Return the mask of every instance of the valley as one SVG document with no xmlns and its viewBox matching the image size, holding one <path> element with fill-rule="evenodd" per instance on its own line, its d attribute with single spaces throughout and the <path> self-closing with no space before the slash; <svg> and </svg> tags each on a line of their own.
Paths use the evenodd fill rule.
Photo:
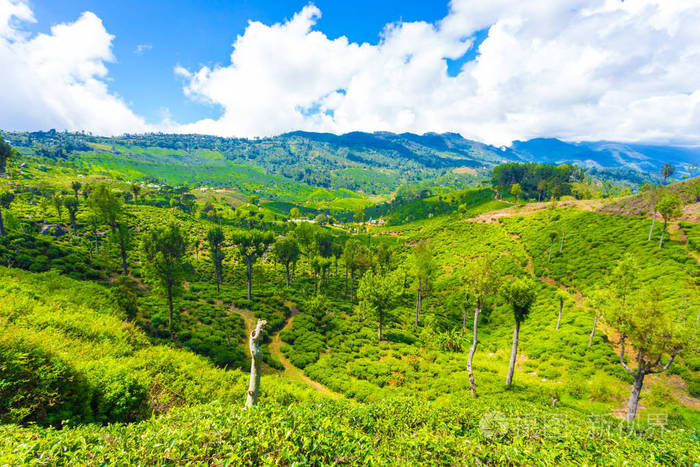
<svg viewBox="0 0 700 467">
<path fill-rule="evenodd" d="M 342 136 L 298 133 L 254 141 L 213 137 L 150 135 L 107 138 L 65 134 L 3 133 L 12 149 L 0 181 L 0 464 L 286 465 L 505 464 L 695 464 L 700 456 L 700 356 L 697 345 L 700 263 L 700 178 L 685 177 L 661 184 L 657 173 L 621 179 L 557 160 L 558 165 L 495 157 L 494 149 L 450 135 L 351 134 Z M 267 321 L 260 343 L 262 358 L 258 404 L 244 409 L 251 362 L 249 336 L 259 320 Z M 629 402 L 639 380 L 637 406 Z"/>
</svg>

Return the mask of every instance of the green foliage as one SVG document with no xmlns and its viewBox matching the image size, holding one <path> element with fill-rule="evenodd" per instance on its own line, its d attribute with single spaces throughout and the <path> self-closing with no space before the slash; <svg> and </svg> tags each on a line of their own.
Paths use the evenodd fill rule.
<svg viewBox="0 0 700 467">
<path fill-rule="evenodd" d="M 99 184 L 91 192 L 88 200 L 88 204 L 97 216 L 106 224 L 115 229 L 122 215 L 122 204 L 116 196 L 108 186 L 104 184 Z"/>
<path fill-rule="evenodd" d="M 392 310 L 403 291 L 403 280 L 398 273 L 394 272 L 376 273 L 371 273 L 365 274 L 359 281 L 357 294 L 360 301 L 360 307 L 363 312 L 367 312 L 375 316 L 378 323 L 378 340 L 381 341 L 383 337 L 382 332 L 383 321 L 388 318 L 387 312 Z"/>
<path fill-rule="evenodd" d="M 692 464 L 699 455 L 694 432 L 657 433 L 651 425 L 628 430 L 617 422 L 611 422 L 608 430 L 602 432 L 587 418 L 568 413 L 566 427 L 547 424 L 548 414 L 533 404 L 516 404 L 489 406 L 477 401 L 468 405 L 439 406 L 409 399 L 400 399 L 363 405 L 352 405 L 345 402 L 323 401 L 304 402 L 286 406 L 282 404 L 260 404 L 256 410 L 244 410 L 218 403 L 192 408 L 178 409 L 166 416 L 131 425 L 89 426 L 61 430 L 0 427 L 0 462 L 12 464 L 22 463 L 31 458 L 54 464 L 116 463 L 145 464 L 234 461 L 252 465 L 269 465 L 303 463 L 322 465 L 347 462 L 365 465 L 374 464 L 466 464 L 472 462 L 483 464 L 613 464 L 628 461 L 647 465 L 664 464 L 682 465 Z M 500 430 L 488 430 L 486 412 L 500 412 L 505 422 Z M 526 430 L 517 420 L 526 414 L 533 424 Z"/>
<path fill-rule="evenodd" d="M 685 220 L 662 251 L 645 242 L 650 220 L 565 209 L 550 209 L 523 217 L 467 219 L 506 206 L 491 188 L 456 191 L 428 184 L 401 189 L 392 203 L 375 205 L 355 193 L 329 187 L 300 188 L 308 181 L 325 183 L 316 171 L 303 175 L 304 182 L 272 187 L 284 202 L 252 183 L 237 191 L 165 186 L 162 180 L 144 180 L 137 204 L 129 202 L 134 184 L 94 175 L 108 166 L 104 157 L 91 168 L 82 164 L 83 155 L 47 162 L 45 171 L 36 168 L 39 155 L 29 154 L 25 179 L 0 180 L 17 198 L 7 210 L 11 235 L 0 240 L 0 259 L 16 269 L 0 269 L 0 418 L 26 426 L 0 426 L 0 463 L 55 462 L 122 462 L 150 464 L 239 462 L 264 463 L 474 463 L 589 463 L 603 462 L 686 463 L 695 458 L 692 429 L 698 422 L 697 412 L 681 404 L 697 391 L 699 363 L 692 349 L 680 349 L 673 367 L 675 389 L 663 381 L 642 395 L 646 413 L 668 412 L 671 430 L 660 439 L 643 423 L 636 433 L 644 439 L 621 435 L 593 436 L 582 429 L 589 414 L 605 414 L 624 403 L 630 379 L 621 367 L 610 330 L 616 320 L 601 320 L 592 348 L 587 346 L 594 313 L 618 310 L 622 292 L 632 309 L 646 310 L 638 291 L 662 278 L 660 307 L 654 308 L 659 324 L 646 316 L 642 329 L 658 328 L 660 336 L 678 333 L 682 322 L 693 323 L 694 316 L 673 318 L 667 310 L 695 310 L 696 259 L 691 253 L 696 224 Z M 97 194 L 119 208 L 114 223 L 141 241 L 173 220 L 192 244 L 209 243 L 208 233 L 216 232 L 218 247 L 183 249 L 182 290 L 174 299 L 173 342 L 167 339 L 168 309 L 148 269 L 149 258 L 133 258 L 132 277 L 115 277 L 114 251 L 100 241 L 111 221 L 94 200 Z M 111 173 L 132 181 L 143 175 L 115 169 L 140 165 L 194 177 L 198 169 L 177 167 L 185 157 L 204 167 L 234 167 L 223 152 L 204 153 L 163 137 L 169 148 L 132 144 L 140 138 L 98 150 L 118 154 Z M 484 412 L 499 410 L 511 418 L 530 413 L 552 415 L 550 393 L 562 398 L 556 410 L 568 414 L 570 431 L 556 439 L 506 429 L 501 438 L 485 439 L 477 427 Z M 532 276 L 527 325 L 521 332 L 521 355 L 516 368 L 518 384 L 506 391 L 503 386 L 514 316 L 509 301 L 497 293 L 498 282 L 520 281 Z M 80 165 L 83 193 L 93 185 L 92 201 L 77 205 L 78 235 L 53 238 L 35 234 L 44 223 L 56 223 L 56 211 L 42 208 L 42 201 L 70 190 Z M 245 323 L 258 318 L 270 323 L 263 345 L 265 365 L 261 403 L 255 411 L 239 411 L 245 394 L 247 358 Z M 357 236 L 338 226 L 281 220 L 296 206 L 306 219 L 329 214 L 340 198 L 347 219 L 364 208 L 365 219 L 394 218 L 402 225 L 380 226 L 368 222 Z M 413 323 L 412 246 L 431 242 L 431 293 L 426 296 L 420 324 Z M 475 295 L 480 297 L 479 346 L 474 362 L 481 398 L 464 406 L 469 394 L 466 362 L 471 333 L 461 325 L 477 305 Z M 276 374 L 283 366 L 274 358 L 281 337 L 283 354 L 310 379 L 358 403 L 306 401 L 312 388 L 292 371 Z M 357 186 L 376 187 L 391 182 L 394 175 L 358 178 Z M 295 280 L 284 289 L 278 263 L 287 261 Z M 566 247 L 547 256 L 554 236 L 566 232 Z M 563 297 L 567 307 L 556 334 L 553 315 Z M 239 233 L 279 240 L 248 243 L 237 238 Z M 619 274 L 635 269 L 623 254 L 632 253 L 639 269 L 629 280 Z M 271 202 L 246 207 L 249 196 L 257 193 Z M 245 283 L 255 280 L 256 298 L 246 299 Z M 215 259 L 221 258 L 219 291 L 214 282 Z M 48 275 L 27 274 L 16 268 L 58 271 Z M 360 278 L 360 305 L 354 306 L 353 287 Z M 344 295 L 345 278 L 335 261 L 347 270 L 350 298 Z M 58 272 L 82 279 L 101 279 L 89 284 L 72 281 Z M 378 341 L 377 320 L 389 323 Z M 317 277 L 323 296 L 311 294 Z M 592 296 L 597 289 L 608 290 L 599 301 Z M 62 426 L 62 432 L 30 425 Z M 261 180 L 280 181 L 257 170 Z M 90 421 L 108 426 L 76 426 Z M 231 183 L 244 185 L 244 174 Z"/>
<path fill-rule="evenodd" d="M 5 174 L 7 164 L 14 155 L 15 151 L 10 144 L 6 141 L 0 136 L 0 174 Z"/>
<path fill-rule="evenodd" d="M 223 273 L 223 266 L 224 254 L 222 250 L 222 245 L 225 239 L 223 231 L 220 227 L 212 227 L 207 233 L 206 239 L 208 244 L 210 257 L 213 263 L 215 272 L 215 278 L 217 286 L 217 293 L 220 289 L 220 284 Z"/>
<path fill-rule="evenodd" d="M 521 322 L 527 317 L 531 310 L 532 305 L 536 297 L 536 289 L 531 280 L 522 278 L 516 278 L 509 282 L 503 290 L 503 295 L 512 308 L 516 322 Z"/>
<path fill-rule="evenodd" d="M 173 298 L 180 292 L 184 277 L 185 265 L 184 256 L 186 252 L 187 242 L 177 223 L 172 222 L 166 227 L 156 228 L 147 232 L 142 239 L 141 252 L 143 256 L 143 265 L 146 276 L 160 293 L 168 300 L 170 314 L 168 328 L 172 335 L 173 305 Z"/>
<path fill-rule="evenodd" d="M 3 330 L 0 341 L 0 418 L 4 423 L 33 422 L 57 426 L 91 422 L 129 422 L 147 418 L 153 413 L 164 413 L 172 407 L 202 402 L 211 397 L 239 401 L 244 391 L 244 380 L 236 374 L 214 370 L 206 361 L 187 352 L 151 345 L 145 335 L 132 325 L 123 321 L 122 311 L 113 306 L 113 299 L 102 285 L 74 281 L 54 273 L 34 274 L 12 269 L 0 268 L 3 278 L 0 282 L 0 320 Z"/>
<path fill-rule="evenodd" d="M 555 166 L 550 164 L 518 163 L 509 163 L 496 166 L 493 170 L 492 177 L 492 182 L 494 186 L 510 187 L 510 193 L 517 198 L 522 194 L 526 197 L 536 197 L 547 199 L 551 197 L 558 198 L 572 193 L 572 181 L 583 181 L 583 170 L 569 164 L 564 164 L 560 166 Z"/>
<path fill-rule="evenodd" d="M 679 195 L 675 193 L 668 193 L 663 195 L 657 205 L 657 210 L 663 217 L 665 226 L 674 218 L 680 216 L 680 209 L 682 205 L 682 201 Z"/>
</svg>

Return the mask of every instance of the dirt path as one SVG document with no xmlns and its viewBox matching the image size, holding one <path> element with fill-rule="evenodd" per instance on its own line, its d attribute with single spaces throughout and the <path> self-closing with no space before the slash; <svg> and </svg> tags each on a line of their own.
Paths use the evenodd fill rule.
<svg viewBox="0 0 700 467">
<path fill-rule="evenodd" d="M 291 363 L 285 356 L 281 350 L 282 342 L 280 335 L 282 331 L 291 329 L 295 316 L 298 312 L 295 306 L 291 306 L 292 314 L 280 331 L 274 335 L 269 347 L 270 352 L 275 358 L 281 362 L 284 368 L 284 376 L 291 380 L 306 384 L 313 388 L 317 391 L 334 399 L 340 399 L 344 397 L 328 388 L 304 375 L 302 371 Z"/>
<path fill-rule="evenodd" d="M 653 386 L 664 386 L 669 390 L 672 397 L 683 406 L 696 410 L 700 410 L 700 398 L 695 398 L 688 393 L 687 385 L 683 379 L 676 375 L 663 373 L 647 376 L 642 391 L 642 396 L 647 396 Z M 533 258 L 523 247 L 528 263 L 525 269 L 534 277 L 546 284 L 557 288 L 565 292 L 575 302 L 576 306 L 588 313 L 593 313 L 584 299 L 580 291 L 573 287 L 567 287 L 550 277 L 544 276 L 538 277 L 534 275 Z M 614 328 L 607 323 L 603 317 L 598 318 L 596 333 L 606 334 L 609 338 L 608 342 L 614 353 L 620 355 L 620 335 Z M 612 415 L 620 419 L 624 418 L 627 412 L 628 399 L 626 399 L 617 406 L 611 409 Z M 646 406 L 640 401 L 637 412 L 644 410 Z M 689 253 L 693 253 L 691 249 L 685 248 Z M 681 233 L 676 232 L 677 237 L 682 235 L 682 230 Z M 520 238 L 513 237 L 518 243 Z M 628 389 L 631 391 L 631 384 Z M 700 254 L 698 257 L 700 263 Z"/>
</svg>

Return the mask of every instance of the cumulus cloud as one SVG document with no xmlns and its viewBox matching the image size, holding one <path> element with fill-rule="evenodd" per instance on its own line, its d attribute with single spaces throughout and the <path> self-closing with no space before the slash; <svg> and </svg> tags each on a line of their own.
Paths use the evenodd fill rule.
<svg viewBox="0 0 700 467">
<path fill-rule="evenodd" d="M 75 22 L 55 25 L 51 29 L 49 34 L 39 34 L 32 36 L 23 32 L 21 23 L 35 20 L 31 10 L 24 1 L 17 0 L 0 0 L 0 61 L 3 65 L 3 71 L 0 75 L 0 129 L 49 129 L 86 130 L 101 134 L 113 134 L 150 129 L 140 117 L 136 116 L 120 98 L 109 92 L 106 81 L 108 72 L 105 63 L 114 60 L 111 48 L 113 36 L 106 31 L 100 19 L 91 12 L 83 13 Z"/>
<path fill-rule="evenodd" d="M 21 26 L 36 19 L 25 0 L 0 0 L 0 59 L 4 66 L 0 78 L 0 129 L 83 129 L 103 134 L 160 130 L 236 136 L 266 136 L 299 129 L 340 133 L 357 130 L 369 131 L 458 132 L 467 137 L 499 145 L 539 136 L 551 136 L 571 140 L 611 140 L 700 144 L 700 4 L 695 0 L 549 0 L 545 2 L 452 0 L 448 15 L 439 22 L 399 22 L 386 25 L 377 43 L 353 43 L 345 37 L 331 39 L 315 27 L 322 12 L 311 3 L 285 22 L 269 25 L 252 20 L 233 44 L 229 63 L 196 69 L 174 68 L 187 98 L 222 108 L 221 117 L 177 125 L 165 111 L 163 123 L 150 126 L 110 89 L 106 64 L 114 60 L 111 36 L 97 16 L 87 11 L 73 22 L 53 26 L 48 34 L 27 34 Z M 475 60 L 459 60 L 474 47 L 479 49 Z M 462 64 L 457 74 L 448 71 L 447 60 Z M 477 32 L 489 30 L 485 40 L 475 43 Z M 149 50 L 149 44 L 140 44 L 133 52 L 139 54 Z"/>
<path fill-rule="evenodd" d="M 219 119 L 207 119 L 182 126 L 179 130 L 237 136 L 264 136 L 297 129 L 339 132 L 356 130 L 425 131 L 457 131 L 466 136 L 496 144 L 539 136 L 556 136 L 571 140 L 618 140 L 687 143 L 700 143 L 700 6 L 695 0 L 634 0 L 555 0 L 544 2 L 524 2 L 517 0 L 491 0 L 487 2 L 452 0 L 448 16 L 438 23 L 404 22 L 386 25 L 378 44 L 356 44 L 343 37 L 332 40 L 314 28 L 322 12 L 310 4 L 285 23 L 267 25 L 253 21 L 234 43 L 229 65 L 193 70 L 178 68 L 175 72 L 185 79 L 184 93 L 192 99 L 219 105 L 225 110 Z M 446 59 L 459 59 L 472 45 L 475 32 L 488 28 L 488 36 L 478 47 L 478 58 L 465 63 L 457 76 L 448 75 Z"/>
</svg>

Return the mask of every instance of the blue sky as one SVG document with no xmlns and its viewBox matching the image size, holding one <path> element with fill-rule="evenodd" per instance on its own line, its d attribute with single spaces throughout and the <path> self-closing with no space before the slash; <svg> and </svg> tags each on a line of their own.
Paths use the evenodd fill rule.
<svg viewBox="0 0 700 467">
<path fill-rule="evenodd" d="M 700 143 L 700 2 L 689 0 L 549 0 L 541 2 L 516 0 L 382 1 L 268 1 L 0 0 L 0 87 L 0 128 L 10 130 L 84 130 L 106 135 L 155 131 L 199 133 L 241 137 L 269 136 L 296 130 L 342 133 L 353 131 L 459 132 L 465 137 L 500 146 L 536 137 L 555 137 L 570 141 L 616 141 L 692 145 Z"/>
<path fill-rule="evenodd" d="M 176 65 L 192 68 L 228 63 L 235 37 L 244 33 L 249 20 L 271 24 L 286 21 L 310 2 L 306 1 L 280 0 L 276 1 L 255 0 L 145 0 L 34 0 L 30 3 L 37 21 L 27 29 L 36 32 L 48 33 L 51 25 L 74 21 L 83 11 L 91 11 L 101 18 L 108 32 L 114 36 L 113 50 L 118 62 L 107 64 L 111 78 L 110 89 L 124 98 L 135 112 L 150 121 L 160 121 L 164 109 L 168 108 L 174 120 L 188 122 L 207 117 L 217 118 L 222 112 L 218 106 L 205 104 L 186 98 L 182 91 L 182 81 L 172 72 Z M 332 39 L 343 35 L 354 42 L 367 42 L 376 44 L 385 25 L 397 21 L 436 21 L 447 15 L 448 5 L 446 1 L 418 0 L 391 1 L 381 0 L 355 0 L 351 2 L 320 0 L 313 3 L 324 12 L 316 26 Z M 134 53 L 140 45 L 146 46 L 140 54 Z"/>
</svg>

